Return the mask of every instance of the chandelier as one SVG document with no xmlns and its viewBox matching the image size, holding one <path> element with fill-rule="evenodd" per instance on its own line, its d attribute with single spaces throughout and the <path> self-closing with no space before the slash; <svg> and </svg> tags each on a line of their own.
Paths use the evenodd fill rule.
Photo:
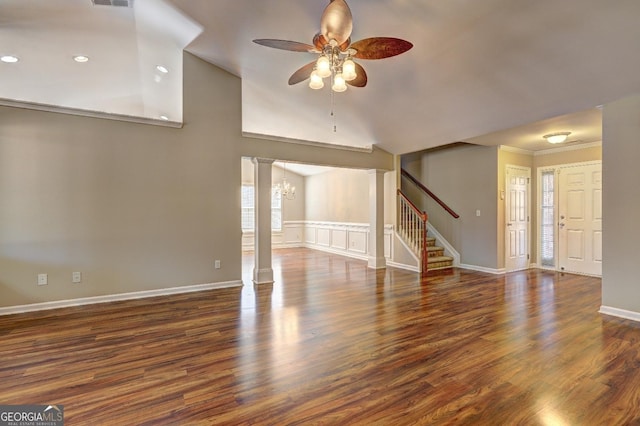
<svg viewBox="0 0 640 426">
<path fill-rule="evenodd" d="M 355 80 L 357 76 L 356 69 L 356 65 L 352 58 L 357 52 L 355 49 L 350 48 L 342 52 L 336 40 L 332 39 L 324 47 L 320 55 L 310 76 L 309 87 L 315 90 L 324 88 L 324 78 L 331 78 L 331 87 L 334 92 L 343 92 L 347 90 L 346 82 Z"/>
<path fill-rule="evenodd" d="M 291 200 L 295 199 L 295 186 L 293 186 L 287 181 L 286 176 L 286 163 L 284 163 L 283 168 L 283 174 L 282 183 L 279 183 L 273 186 L 274 193 L 278 194 L 284 199 Z"/>
</svg>

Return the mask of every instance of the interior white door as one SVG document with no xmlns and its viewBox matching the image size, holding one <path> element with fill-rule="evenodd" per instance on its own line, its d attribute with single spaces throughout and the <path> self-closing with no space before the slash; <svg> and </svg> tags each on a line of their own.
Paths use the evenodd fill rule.
<svg viewBox="0 0 640 426">
<path fill-rule="evenodd" d="M 559 269 L 564 271 L 595 275 L 602 275 L 602 175 L 601 164 L 580 165 L 561 167 L 559 175 L 559 227 L 558 231 Z"/>
<path fill-rule="evenodd" d="M 510 271 L 525 269 L 529 267 L 529 199 L 530 169 L 508 166 L 506 169 L 506 184 L 505 217 L 506 228 L 505 233 L 505 270 Z"/>
</svg>

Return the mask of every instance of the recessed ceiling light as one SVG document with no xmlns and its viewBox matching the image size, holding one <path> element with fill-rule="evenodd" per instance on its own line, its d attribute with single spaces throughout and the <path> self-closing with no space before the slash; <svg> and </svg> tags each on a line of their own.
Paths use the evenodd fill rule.
<svg viewBox="0 0 640 426">
<path fill-rule="evenodd" d="M 19 60 L 16 56 L 8 55 L 4 55 L 0 57 L 0 61 L 7 63 L 15 63 L 19 61 Z"/>
<path fill-rule="evenodd" d="M 168 116 L 164 115 L 160 115 L 160 119 L 165 120 L 163 121 L 167 121 L 169 120 Z"/>
<path fill-rule="evenodd" d="M 166 74 L 170 71 L 165 67 L 161 65 L 157 65 L 156 68 L 159 72 Z"/>
<path fill-rule="evenodd" d="M 73 57 L 74 61 L 78 62 L 79 63 L 84 63 L 89 61 L 89 57 L 87 56 L 81 55 L 77 55 Z"/>
</svg>

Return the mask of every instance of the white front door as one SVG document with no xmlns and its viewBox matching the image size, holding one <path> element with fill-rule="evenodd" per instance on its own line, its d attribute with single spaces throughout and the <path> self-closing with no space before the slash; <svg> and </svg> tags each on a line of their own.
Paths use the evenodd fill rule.
<svg viewBox="0 0 640 426">
<path fill-rule="evenodd" d="M 506 271 L 511 271 L 525 269 L 529 267 L 529 197 L 530 169 L 510 166 L 506 167 L 506 185 L 505 218 L 506 227 L 505 234 L 505 267 Z"/>
<path fill-rule="evenodd" d="M 559 179 L 559 220 L 558 224 L 559 260 L 559 270 L 594 275 L 602 275 L 602 176 L 601 163 L 595 164 L 569 166 L 560 168 Z"/>
</svg>

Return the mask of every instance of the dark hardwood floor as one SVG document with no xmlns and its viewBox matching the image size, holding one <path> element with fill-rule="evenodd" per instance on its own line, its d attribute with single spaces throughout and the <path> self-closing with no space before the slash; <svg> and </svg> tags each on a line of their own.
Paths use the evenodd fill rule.
<svg viewBox="0 0 640 426">
<path fill-rule="evenodd" d="M 461 270 L 434 272 L 421 281 L 417 274 L 394 269 L 372 271 L 363 262 L 307 249 L 274 250 L 275 285 L 252 286 L 250 256 L 246 257 L 244 287 L 0 317 L 0 404 L 63 404 L 67 425 L 213 424 L 246 425 L 338 424 L 395 425 L 415 424 L 564 425 L 640 424 L 640 324 L 600 315 L 600 279 L 533 270 L 498 276 Z"/>
</svg>

